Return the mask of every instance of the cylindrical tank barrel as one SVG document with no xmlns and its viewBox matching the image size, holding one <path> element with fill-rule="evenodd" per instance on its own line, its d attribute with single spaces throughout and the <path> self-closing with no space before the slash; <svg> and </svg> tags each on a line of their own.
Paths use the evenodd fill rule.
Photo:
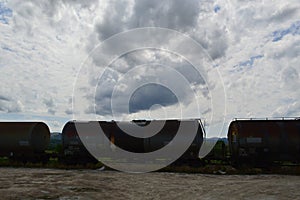
<svg viewBox="0 0 300 200">
<path fill-rule="evenodd" d="M 232 122 L 229 127 L 228 135 L 229 145 L 233 159 L 243 159 L 247 160 L 247 158 L 251 157 L 255 160 L 263 160 L 276 161 L 281 160 L 300 161 L 300 120 L 237 120 Z"/>
<path fill-rule="evenodd" d="M 0 155 L 4 156 L 7 154 L 23 153 L 28 151 L 33 152 L 42 152 L 48 147 L 50 140 L 50 132 L 48 127 L 45 123 L 41 122 L 0 122 Z"/>
<path fill-rule="evenodd" d="M 187 137 L 197 131 L 197 132 L 189 148 L 183 154 L 184 158 L 189 158 L 198 159 L 198 154 L 203 141 L 203 130 L 199 120 L 156 120 L 152 121 L 144 120 L 136 120 L 134 121 L 118 122 L 114 121 L 84 122 L 68 122 L 63 129 L 63 146 L 65 155 L 69 155 L 73 154 L 82 155 L 84 146 L 81 140 L 85 140 L 85 143 L 95 147 L 96 150 L 99 145 L 109 146 L 113 151 L 115 147 L 118 147 L 129 152 L 140 153 L 147 153 L 156 151 L 162 148 L 172 141 L 176 135 L 181 125 L 183 125 L 188 128 L 182 137 Z M 97 140 L 100 130 L 102 130 L 110 144 L 103 143 L 104 141 L 99 141 Z M 77 130 L 79 128 L 81 134 L 79 138 Z"/>
</svg>

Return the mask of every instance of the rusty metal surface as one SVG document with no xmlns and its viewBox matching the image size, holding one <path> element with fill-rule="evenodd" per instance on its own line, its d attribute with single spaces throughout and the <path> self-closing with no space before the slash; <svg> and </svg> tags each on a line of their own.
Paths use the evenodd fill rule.
<svg viewBox="0 0 300 200">
<path fill-rule="evenodd" d="M 260 159 L 281 160 L 290 160 L 295 161 L 300 159 L 300 120 L 236 120 L 231 123 L 229 128 L 228 135 L 231 153 L 232 153 L 233 157 L 246 157 L 251 155 L 254 156 L 262 158 Z"/>
</svg>

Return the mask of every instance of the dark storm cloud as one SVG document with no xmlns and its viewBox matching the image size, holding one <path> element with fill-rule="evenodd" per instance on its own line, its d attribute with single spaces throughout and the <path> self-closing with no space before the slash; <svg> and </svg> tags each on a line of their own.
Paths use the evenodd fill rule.
<svg viewBox="0 0 300 200">
<path fill-rule="evenodd" d="M 203 78 L 197 69 L 189 63 L 189 61 L 173 53 L 155 49 L 147 49 L 145 50 L 141 50 L 130 52 L 124 55 L 116 61 L 109 66 L 109 69 L 116 71 L 114 79 L 116 80 L 117 76 L 117 72 L 121 74 L 124 74 L 130 70 L 137 66 L 143 65 L 147 65 L 153 63 L 158 63 L 162 65 L 162 67 L 168 67 L 172 68 L 178 72 L 182 76 L 191 84 L 206 84 Z"/>
<path fill-rule="evenodd" d="M 186 30 L 196 25 L 198 14 L 199 16 L 200 3 L 202 2 L 195 0 L 185 1 L 177 0 L 161 1 L 157 0 L 153 1 L 143 0 L 136 0 L 134 7 L 134 14 L 132 22 L 133 26 L 141 27 L 150 26 L 155 26 L 168 28 L 178 30 Z"/>
<path fill-rule="evenodd" d="M 142 110 L 149 110 L 153 105 L 157 104 L 162 106 L 166 106 L 173 105 L 179 102 L 178 101 L 178 100 L 175 94 L 174 94 L 167 88 L 163 86 L 155 84 L 149 84 L 141 87 L 136 90 L 131 97 L 129 103 L 129 112 L 131 113 L 135 113 Z"/>
<path fill-rule="evenodd" d="M 99 3 L 99 0 L 84 0 L 86 1 L 78 0 L 62 0 L 62 2 L 64 2 L 66 4 L 76 4 L 80 5 L 85 8 Z"/>
<path fill-rule="evenodd" d="M 117 96 L 116 100 L 119 105 L 114 109 L 114 113 L 136 113 L 142 111 L 149 110 L 152 106 L 157 104 L 163 107 L 173 105 L 179 102 L 175 94 L 167 88 L 163 86 L 156 84 L 148 84 L 143 86 L 136 89 L 129 99 L 129 105 L 125 103 L 123 95 Z M 112 115 L 112 94 L 108 95 L 108 94 L 104 95 L 98 94 L 100 95 L 96 95 L 96 107 L 90 106 L 86 113 L 91 113 L 95 112 L 99 115 Z"/>
<path fill-rule="evenodd" d="M 104 40 L 115 34 L 135 28 L 146 27 L 160 27 L 175 30 L 186 34 L 203 46 L 213 60 L 220 58 L 225 55 L 228 45 L 226 27 L 227 26 L 215 24 L 214 18 L 213 2 L 192 0 L 187 1 L 173 0 L 162 1 L 156 0 L 151 1 L 145 0 L 138 0 L 134 2 L 134 4 L 129 6 L 128 2 L 124 1 L 111 2 L 106 10 L 104 15 L 104 19 L 97 23 L 95 27 L 95 31 L 100 41 Z M 118 47 L 118 44 L 113 46 Z"/>
<path fill-rule="evenodd" d="M 101 41 L 113 35 L 126 30 L 134 28 L 143 27 L 161 27 L 173 29 L 181 31 L 185 31 L 191 28 L 196 25 L 198 14 L 199 16 L 199 6 L 200 2 L 195 0 L 186 1 L 174 0 L 173 1 L 169 0 L 165 1 L 155 0 L 150 1 L 148 0 L 138 0 L 134 2 L 132 11 L 127 1 L 115 1 L 110 4 L 106 10 L 105 19 L 101 22 L 97 24 L 95 29 Z"/>
<path fill-rule="evenodd" d="M 116 3 L 114 2 L 110 4 L 106 10 L 105 15 L 104 13 L 105 18 L 102 23 L 98 23 L 95 27 L 95 29 L 98 34 L 100 40 L 103 40 L 117 33 L 122 32 L 127 24 L 125 18 L 129 17 L 129 10 L 125 8 L 129 7 L 128 6 L 128 2 L 126 1 L 121 0 Z"/>
<path fill-rule="evenodd" d="M 95 99 L 95 106 L 91 104 L 85 113 L 93 113 L 95 112 L 100 115 L 110 115 L 113 108 L 115 113 L 136 113 L 140 111 L 147 110 L 154 104 L 158 104 L 162 106 L 170 106 L 178 103 L 177 95 L 181 97 L 180 100 L 183 105 L 188 105 L 194 97 L 193 95 L 196 90 L 191 89 L 195 86 L 202 85 L 201 90 L 203 97 L 208 98 L 208 91 L 207 87 L 204 87 L 206 83 L 200 73 L 190 64 L 186 60 L 178 59 L 178 56 L 167 52 L 162 52 L 158 50 L 147 49 L 140 51 L 128 53 L 110 65 L 109 68 L 106 68 L 100 79 L 94 78 L 97 85 L 96 94 L 88 95 L 86 99 Z M 139 85 L 143 79 L 149 85 Z M 166 84 L 165 85 L 153 84 L 156 81 Z M 114 108 L 111 107 L 112 102 L 116 102 Z M 123 87 L 123 91 L 118 91 L 118 87 L 121 88 Z M 153 65 L 153 63 L 159 63 L 160 65 Z M 132 69 L 134 73 L 130 74 Z M 174 89 L 171 92 L 170 87 Z"/>
</svg>

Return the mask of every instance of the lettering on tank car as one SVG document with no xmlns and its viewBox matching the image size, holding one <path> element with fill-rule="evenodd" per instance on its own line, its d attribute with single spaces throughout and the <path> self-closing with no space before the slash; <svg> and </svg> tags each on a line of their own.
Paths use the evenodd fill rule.
<svg viewBox="0 0 300 200">
<path fill-rule="evenodd" d="M 29 146 L 29 141 L 19 141 L 19 145 L 22 146 Z"/>
<path fill-rule="evenodd" d="M 262 143 L 262 138 L 258 137 L 248 137 L 247 139 L 246 137 L 246 142 L 249 143 Z"/>
<path fill-rule="evenodd" d="M 79 141 L 75 140 L 74 141 L 70 141 L 69 144 L 72 145 L 78 145 L 79 143 Z"/>
</svg>

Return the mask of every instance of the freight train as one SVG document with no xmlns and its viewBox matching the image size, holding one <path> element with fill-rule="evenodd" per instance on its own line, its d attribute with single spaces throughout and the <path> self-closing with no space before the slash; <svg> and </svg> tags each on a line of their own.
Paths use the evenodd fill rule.
<svg viewBox="0 0 300 200">
<path fill-rule="evenodd" d="M 93 135 L 92 131 L 86 131 L 83 127 L 83 136 L 79 137 L 77 130 L 80 126 L 88 128 L 96 125 L 97 130 L 97 124 L 100 130 L 100 127 L 107 138 L 108 138 L 110 143 L 108 146 L 113 150 L 117 147 L 130 152 L 139 153 L 148 153 L 160 149 L 172 141 L 181 126 L 188 127 L 183 137 L 188 136 L 196 129 L 196 133 L 189 148 L 177 159 L 176 164 L 183 163 L 196 163 L 198 160 L 198 154 L 203 141 L 204 129 L 200 120 L 156 120 L 152 121 L 142 120 L 135 120 L 130 122 L 103 121 L 95 122 L 80 122 L 72 121 L 67 123 L 64 127 L 62 132 L 63 154 L 62 160 L 63 160 L 67 163 L 75 163 L 96 162 L 96 160 L 88 151 L 84 146 L 82 140 L 86 138 L 94 143 L 93 138 L 94 140 L 95 135 Z M 140 136 L 146 136 L 152 133 L 156 134 L 151 137 L 137 137 L 127 134 L 127 132 L 135 133 Z M 167 158 L 161 157 L 157 159 L 169 159 Z"/>
<path fill-rule="evenodd" d="M 138 135 L 143 136 L 148 133 L 139 128 L 148 126 L 151 122 L 154 128 L 160 126 L 162 121 L 158 120 L 149 121 L 145 120 L 136 120 L 129 122 L 101 121 L 97 122 L 85 122 L 71 121 L 66 123 L 62 132 L 62 148 L 58 154 L 50 154 L 45 151 L 49 143 L 50 133 L 48 126 L 41 122 L 0 122 L 0 157 L 6 157 L 24 162 L 46 162 L 49 157 L 56 156 L 60 162 L 68 164 L 77 164 L 94 163 L 98 162 L 85 147 L 82 140 L 86 138 L 93 141 L 93 135 L 87 132 L 83 134 L 79 135 L 76 126 L 85 126 L 89 127 L 92 123 L 97 123 L 104 133 L 110 143 L 112 150 L 116 147 L 132 152 L 141 153 L 153 152 L 172 142 L 181 124 L 192 126 L 198 130 L 190 146 L 174 163 L 177 164 L 185 164 L 198 165 L 204 161 L 209 160 L 229 160 L 231 164 L 235 166 L 245 165 L 269 165 L 273 163 L 284 162 L 300 163 L 300 118 L 294 118 L 292 119 L 275 119 L 271 120 L 265 119 L 235 119 L 230 123 L 227 136 L 228 146 L 222 141 L 219 141 L 214 149 L 208 154 L 206 158 L 200 160 L 198 154 L 205 137 L 205 130 L 200 120 L 166 120 L 164 124 L 154 136 L 150 137 L 136 137 L 127 134 L 124 130 L 119 127 L 121 122 L 123 128 L 130 129 Z"/>
</svg>

